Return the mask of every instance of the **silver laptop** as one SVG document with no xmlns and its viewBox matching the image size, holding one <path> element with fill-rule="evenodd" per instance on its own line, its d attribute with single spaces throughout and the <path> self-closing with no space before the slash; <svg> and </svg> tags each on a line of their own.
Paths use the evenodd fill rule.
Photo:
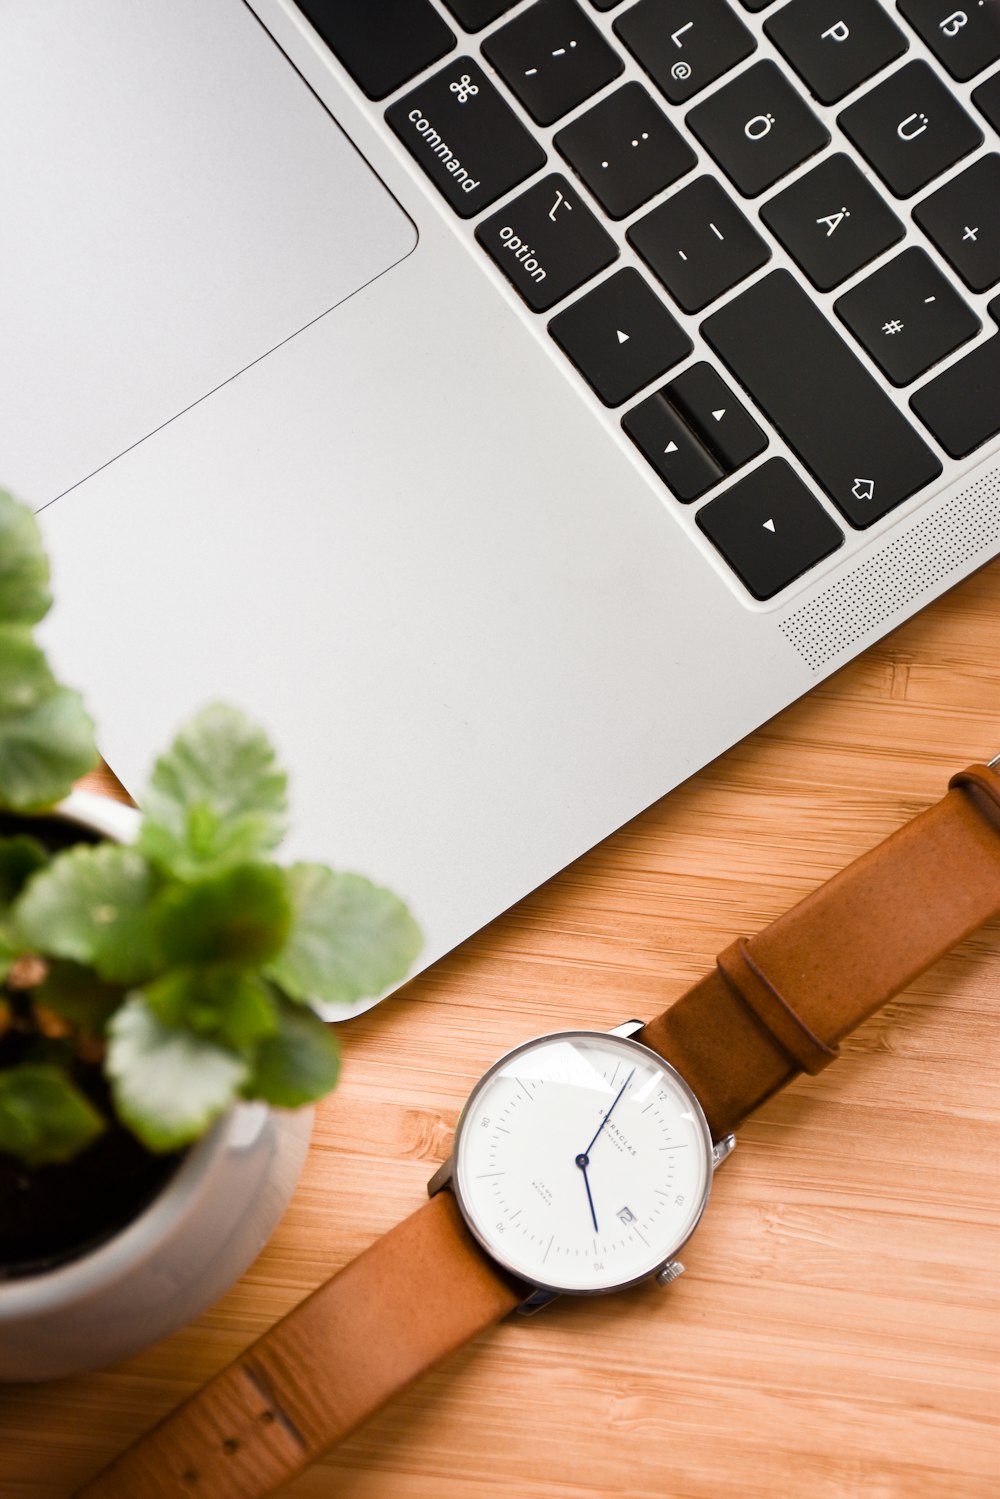
<svg viewBox="0 0 1000 1499">
<path fill-rule="evenodd" d="M 220 696 L 243 707 L 270 730 L 294 777 L 294 853 L 368 872 L 406 896 L 426 932 L 427 964 L 1000 550 L 1000 0 L 789 0 L 302 0 L 6 0 L 0 7 L 0 482 L 40 510 L 58 581 L 49 639 L 61 672 L 86 691 L 110 765 L 138 792 L 154 753 L 194 708 Z"/>
</svg>

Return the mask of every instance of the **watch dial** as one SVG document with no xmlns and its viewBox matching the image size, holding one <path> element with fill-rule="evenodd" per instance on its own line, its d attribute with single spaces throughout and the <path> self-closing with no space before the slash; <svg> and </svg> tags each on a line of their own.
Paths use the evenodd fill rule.
<svg viewBox="0 0 1000 1499">
<path fill-rule="evenodd" d="M 463 1113 L 456 1142 L 454 1184 L 462 1210 L 475 1236 L 513 1272 L 538 1286 L 577 1293 L 598 1292 L 631 1283 L 652 1273 L 684 1243 L 701 1216 L 710 1186 L 712 1142 L 702 1111 L 684 1081 L 644 1045 L 614 1036 L 589 1032 L 566 1032 L 543 1037 L 509 1053 L 478 1084 Z"/>
</svg>

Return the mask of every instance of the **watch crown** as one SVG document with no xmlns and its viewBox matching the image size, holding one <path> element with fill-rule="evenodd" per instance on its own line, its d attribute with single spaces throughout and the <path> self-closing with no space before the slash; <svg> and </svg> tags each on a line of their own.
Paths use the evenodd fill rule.
<svg viewBox="0 0 1000 1499">
<path fill-rule="evenodd" d="M 734 1134 L 728 1134 L 720 1139 L 712 1148 L 712 1167 L 713 1171 L 729 1156 L 736 1146 L 736 1140 Z"/>
<path fill-rule="evenodd" d="M 667 1286 L 685 1272 L 685 1266 L 679 1261 L 673 1260 L 667 1262 L 655 1275 L 654 1279 L 659 1286 Z"/>
</svg>

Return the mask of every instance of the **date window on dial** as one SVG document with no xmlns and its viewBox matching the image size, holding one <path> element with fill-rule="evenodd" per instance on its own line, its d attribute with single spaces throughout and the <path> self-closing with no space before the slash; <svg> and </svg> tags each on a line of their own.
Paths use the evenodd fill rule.
<svg viewBox="0 0 1000 1499">
<path fill-rule="evenodd" d="M 617 1216 L 624 1226 L 636 1221 L 635 1215 L 628 1206 L 624 1206 L 617 1211 Z"/>
</svg>

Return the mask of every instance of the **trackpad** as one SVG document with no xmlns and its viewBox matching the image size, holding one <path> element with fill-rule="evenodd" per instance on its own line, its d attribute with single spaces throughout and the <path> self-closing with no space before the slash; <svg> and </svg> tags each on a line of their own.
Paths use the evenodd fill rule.
<svg viewBox="0 0 1000 1499">
<path fill-rule="evenodd" d="M 37 506 L 65 491 L 403 259 L 417 243 L 414 226 L 241 0 L 48 0 L 0 7 L 0 172 L 5 225 L 0 240 L 0 433 L 0 482 Z"/>
</svg>

